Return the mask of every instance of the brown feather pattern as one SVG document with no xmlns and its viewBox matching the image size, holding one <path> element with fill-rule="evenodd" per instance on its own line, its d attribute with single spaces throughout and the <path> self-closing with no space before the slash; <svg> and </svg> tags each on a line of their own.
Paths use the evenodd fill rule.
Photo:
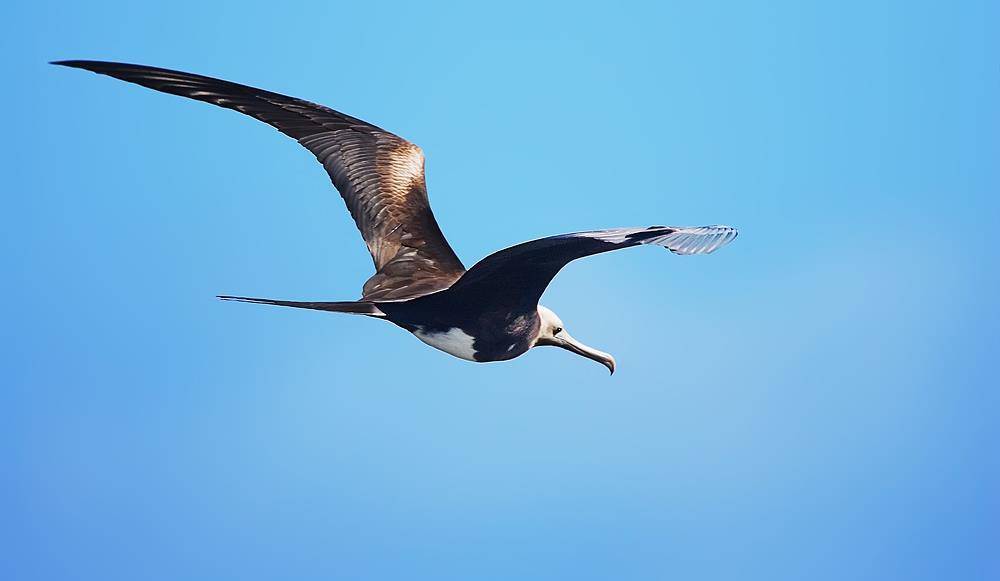
<svg viewBox="0 0 1000 581">
<path fill-rule="evenodd" d="M 147 66 L 93 61 L 61 61 L 54 63 L 104 74 L 160 91 L 207 102 L 244 113 L 268 124 L 296 140 L 315 155 L 342 196 L 370 252 L 377 271 L 364 285 L 362 299 L 369 301 L 393 301 L 413 298 L 448 288 L 466 270 L 444 237 L 430 209 L 424 174 L 424 157 L 419 147 L 376 126 L 321 105 L 276 93 L 205 76 Z"/>
</svg>

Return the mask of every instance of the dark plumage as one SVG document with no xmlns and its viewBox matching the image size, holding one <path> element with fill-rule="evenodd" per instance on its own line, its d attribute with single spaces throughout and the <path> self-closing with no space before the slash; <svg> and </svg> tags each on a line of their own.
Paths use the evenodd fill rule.
<svg viewBox="0 0 1000 581">
<path fill-rule="evenodd" d="M 243 113 L 269 124 L 300 143 L 317 157 L 343 198 L 372 256 L 376 272 L 364 285 L 359 301 L 305 302 L 226 296 L 222 299 L 364 315 L 386 319 L 411 332 L 425 342 L 458 357 L 481 362 L 511 359 L 538 345 L 556 345 L 599 361 L 614 372 L 614 359 L 571 338 L 556 315 L 537 303 L 548 284 L 563 266 L 578 258 L 642 244 L 656 244 L 679 254 L 707 254 L 736 238 L 737 230 L 725 226 L 624 228 L 558 235 L 519 244 L 488 256 L 467 271 L 444 237 L 429 206 L 424 175 L 424 156 L 417 146 L 374 125 L 311 102 L 218 79 L 154 67 L 108 62 L 72 60 L 52 63 L 92 71 L 161 91 L 211 103 Z"/>
</svg>

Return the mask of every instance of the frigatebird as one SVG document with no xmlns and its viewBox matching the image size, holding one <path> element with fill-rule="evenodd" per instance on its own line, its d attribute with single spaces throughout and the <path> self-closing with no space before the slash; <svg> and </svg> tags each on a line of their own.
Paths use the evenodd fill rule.
<svg viewBox="0 0 1000 581">
<path fill-rule="evenodd" d="M 419 147 L 379 127 L 315 103 L 219 79 L 155 67 L 101 61 L 69 60 L 51 63 L 107 75 L 159 91 L 206 102 L 246 114 L 272 126 L 308 149 L 323 165 L 346 204 L 371 254 L 377 272 L 364 283 L 361 298 L 355 301 L 312 302 L 220 295 L 220 299 L 361 315 L 389 320 L 429 345 L 457 357 L 476 362 L 508 361 L 537 346 L 557 346 L 604 364 L 614 374 L 616 360 L 609 354 L 590 347 L 572 337 L 554 312 L 538 303 L 541 295 L 555 275 L 569 262 L 586 256 L 640 245 L 655 244 L 680 255 L 708 254 L 736 238 L 737 230 L 728 226 L 619 228 L 563 234 L 525 242 L 493 253 L 466 270 L 440 230 L 429 205 L 424 173 L 424 155 Z"/>
</svg>

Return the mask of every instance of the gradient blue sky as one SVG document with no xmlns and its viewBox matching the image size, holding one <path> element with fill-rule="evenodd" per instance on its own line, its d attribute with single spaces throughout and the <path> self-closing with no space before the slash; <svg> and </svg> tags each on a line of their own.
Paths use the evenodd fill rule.
<svg viewBox="0 0 1000 581">
<path fill-rule="evenodd" d="M 19 1 L 1 7 L 3 160 L 0 440 L 0 577 L 7 579 L 768 579 L 997 579 L 1000 575 L 1000 462 L 996 374 L 998 259 L 993 229 L 1000 210 L 1000 9 L 996 2 L 692 3 L 672 6 L 515 3 L 362 7 L 365 3 L 62 3 Z M 67 57 L 118 60 L 191 70 L 315 100 L 395 131 L 425 148 L 432 203 L 444 230 L 467 265 L 499 247 L 548 234 L 612 226 L 729 223 L 742 229 L 737 243 L 710 257 L 680 258 L 648 247 L 574 263 L 544 297 L 579 338 L 617 355 L 618 374 L 559 350 L 539 350 L 508 364 L 476 365 L 449 358 L 385 323 L 358 318 L 218 302 L 215 293 L 314 299 L 353 299 L 370 271 L 370 261 L 339 198 L 313 157 L 273 129 L 231 112 L 46 63 Z"/>
</svg>

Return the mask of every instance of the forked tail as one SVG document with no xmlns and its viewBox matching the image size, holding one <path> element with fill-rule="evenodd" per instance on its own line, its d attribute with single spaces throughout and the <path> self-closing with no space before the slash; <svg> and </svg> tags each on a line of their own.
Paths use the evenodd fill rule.
<svg viewBox="0 0 1000 581">
<path fill-rule="evenodd" d="M 228 301 L 234 301 L 299 308 L 380 317 L 386 316 L 374 303 L 363 301 L 317 302 L 288 301 L 259 298 L 220 295 L 216 298 Z"/>
</svg>

